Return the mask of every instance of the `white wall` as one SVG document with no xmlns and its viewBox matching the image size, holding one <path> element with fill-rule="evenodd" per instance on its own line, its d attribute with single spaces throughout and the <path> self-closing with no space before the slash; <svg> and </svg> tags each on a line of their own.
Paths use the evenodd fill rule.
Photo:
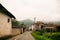
<svg viewBox="0 0 60 40">
<path fill-rule="evenodd" d="M 0 12 L 0 36 L 3 36 L 11 34 L 12 28 L 11 22 L 11 18 L 8 16 Z M 8 19 L 10 19 L 10 22 L 8 24 Z"/>
</svg>

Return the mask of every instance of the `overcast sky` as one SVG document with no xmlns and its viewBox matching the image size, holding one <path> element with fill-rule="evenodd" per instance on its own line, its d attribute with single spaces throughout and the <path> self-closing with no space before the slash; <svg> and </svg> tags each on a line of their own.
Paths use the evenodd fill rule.
<svg viewBox="0 0 60 40">
<path fill-rule="evenodd" d="M 13 14 L 18 20 L 30 19 L 34 20 L 33 19 L 35 16 L 37 20 L 44 21 L 60 21 L 60 0 L 0 0 L 1 4 Z"/>
</svg>

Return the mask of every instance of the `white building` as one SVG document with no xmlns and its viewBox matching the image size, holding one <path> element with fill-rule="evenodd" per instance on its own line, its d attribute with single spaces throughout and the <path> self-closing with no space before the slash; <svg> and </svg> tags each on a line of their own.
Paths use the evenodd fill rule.
<svg viewBox="0 0 60 40">
<path fill-rule="evenodd" d="M 16 19 L 15 18 L 9 11 L 7 11 L 0 3 L 0 38 L 1 36 L 10 35 L 12 31 L 12 18 Z"/>
</svg>

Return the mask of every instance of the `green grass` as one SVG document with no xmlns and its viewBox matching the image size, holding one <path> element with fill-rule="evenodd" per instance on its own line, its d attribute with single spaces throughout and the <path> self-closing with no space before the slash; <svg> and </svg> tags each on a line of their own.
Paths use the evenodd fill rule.
<svg viewBox="0 0 60 40">
<path fill-rule="evenodd" d="M 39 35 L 37 31 L 34 31 L 31 33 L 33 37 L 37 40 L 53 40 L 49 38 L 48 38 L 44 35 Z"/>
</svg>

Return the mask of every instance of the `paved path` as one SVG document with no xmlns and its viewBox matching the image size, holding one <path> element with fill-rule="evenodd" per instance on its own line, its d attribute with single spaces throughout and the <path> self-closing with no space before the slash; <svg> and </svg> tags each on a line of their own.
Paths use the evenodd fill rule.
<svg viewBox="0 0 60 40">
<path fill-rule="evenodd" d="M 30 33 L 32 32 L 26 32 L 22 34 L 17 36 L 13 39 L 10 40 L 34 40 L 34 39 Z"/>
</svg>

